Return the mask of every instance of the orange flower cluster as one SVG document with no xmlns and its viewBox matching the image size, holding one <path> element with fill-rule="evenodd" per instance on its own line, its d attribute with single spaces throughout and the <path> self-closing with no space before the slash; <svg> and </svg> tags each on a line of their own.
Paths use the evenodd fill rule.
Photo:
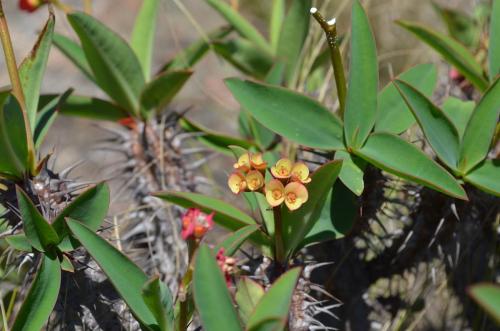
<svg viewBox="0 0 500 331">
<path fill-rule="evenodd" d="M 295 163 L 288 159 L 284 158 L 279 160 L 275 165 L 271 167 L 270 172 L 274 178 L 265 185 L 264 177 L 267 164 L 263 161 L 262 154 L 258 153 L 254 154 L 250 153 L 245 153 L 239 157 L 238 161 L 234 165 L 235 171 L 229 176 L 228 185 L 233 193 L 238 194 L 245 191 L 263 191 L 269 204 L 273 207 L 277 207 L 283 203 L 291 210 L 295 210 L 301 207 L 308 199 L 308 192 L 305 185 L 311 181 L 309 170 L 305 164 L 301 162 Z"/>
</svg>

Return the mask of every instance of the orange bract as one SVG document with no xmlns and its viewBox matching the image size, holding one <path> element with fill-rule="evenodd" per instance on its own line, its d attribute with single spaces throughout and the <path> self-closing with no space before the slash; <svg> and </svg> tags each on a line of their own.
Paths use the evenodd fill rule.
<svg viewBox="0 0 500 331">
<path fill-rule="evenodd" d="M 291 173 L 292 180 L 297 181 L 298 181 L 304 184 L 308 183 L 312 180 L 309 176 L 309 168 L 302 162 L 298 162 L 294 164 L 292 168 Z"/>
<path fill-rule="evenodd" d="M 298 182 L 292 182 L 287 184 L 284 190 L 284 199 L 285 203 L 290 210 L 295 210 L 301 207 L 308 199 L 308 192 L 306 187 L 302 184 Z"/>
<path fill-rule="evenodd" d="M 275 166 L 271 167 L 271 172 L 272 174 L 275 178 L 284 179 L 290 178 L 291 174 L 292 166 L 292 161 L 288 159 L 284 158 L 279 160 L 278 161 Z"/>
<path fill-rule="evenodd" d="M 228 185 L 232 192 L 236 194 L 238 194 L 242 192 L 246 189 L 247 185 L 244 175 L 238 172 L 234 172 L 229 176 L 228 181 Z"/>
<path fill-rule="evenodd" d="M 255 191 L 263 187 L 264 185 L 264 178 L 262 174 L 262 173 L 257 170 L 253 170 L 248 172 L 245 179 L 247 186 L 250 191 Z"/>
<path fill-rule="evenodd" d="M 266 184 L 265 191 L 266 199 L 271 206 L 274 207 L 279 206 L 284 201 L 285 197 L 285 189 L 283 185 L 280 180 L 274 179 L 272 180 Z"/>
</svg>

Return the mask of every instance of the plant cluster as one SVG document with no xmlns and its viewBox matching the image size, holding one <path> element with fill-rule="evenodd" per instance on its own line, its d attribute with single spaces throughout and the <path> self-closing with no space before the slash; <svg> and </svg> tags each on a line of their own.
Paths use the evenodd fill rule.
<svg viewBox="0 0 500 331">
<path fill-rule="evenodd" d="M 376 43 L 366 11 L 358 0 L 353 1 L 349 42 L 349 70 L 345 72 L 345 42 L 338 34 L 336 20 L 326 20 L 310 0 L 273 0 L 267 39 L 232 5 L 222 0 L 205 0 L 230 25 L 212 32 L 184 49 L 153 75 L 151 68 L 159 0 L 143 0 L 129 43 L 87 12 L 77 11 L 57 0 L 20 0 L 19 7 L 29 13 L 47 7 L 50 15 L 31 53 L 18 68 L 0 0 L 0 35 L 12 87 L 0 92 L 0 239 L 5 240 L 5 279 L 29 280 L 29 290 L 22 289 L 22 304 L 17 307 L 16 289 L 2 299 L 2 321 L 6 330 L 36 330 L 55 325 L 64 330 L 70 322 L 64 311 L 68 294 L 61 289 L 69 283 L 83 288 L 97 278 L 89 273 L 90 261 L 120 299 L 109 311 L 127 312 L 117 325 L 101 327 L 97 316 L 80 315 L 82 328 L 181 331 L 200 326 L 205 330 L 329 330 L 323 318 L 339 305 L 323 284 L 315 284 L 310 272 L 324 265 L 309 261 L 308 248 L 347 236 L 364 210 L 358 202 L 379 188 L 368 180 L 371 171 L 432 190 L 454 202 L 466 204 L 477 193 L 500 197 L 500 164 L 495 150 L 500 136 L 500 39 L 493 37 L 500 32 L 500 0 L 493 0 L 489 21 L 484 15 L 472 21 L 435 6 L 448 24 L 449 36 L 412 22 L 396 22 L 436 50 L 453 67 L 449 77 L 458 84 L 465 98 L 448 98 L 439 106 L 432 101 L 438 74 L 434 64 L 421 64 L 407 70 L 380 89 Z M 125 154 L 126 166 L 121 169 L 129 184 L 137 210 L 128 214 L 136 223 L 126 236 L 133 247 L 149 252 L 135 262 L 119 244 L 113 244 L 105 221 L 109 211 L 110 191 L 107 182 L 90 185 L 68 179 L 71 168 L 57 173 L 48 163 L 52 155 L 41 156 L 40 146 L 58 115 L 78 116 L 115 123 L 109 145 Z M 225 84 L 241 107 L 239 120 L 240 138 L 209 130 L 172 109 L 171 102 L 193 74 L 193 67 L 211 50 L 253 80 L 228 77 Z M 56 47 L 93 83 L 106 94 L 106 99 L 80 95 L 72 88 L 58 95 L 40 95 L 43 79 L 51 45 Z M 245 211 L 230 203 L 198 190 L 195 172 L 208 158 L 198 155 L 207 149 L 235 158 L 226 181 L 229 190 L 248 203 Z M 500 323 L 500 286 L 488 283 L 472 286 L 468 293 L 495 320 Z M 54 32 L 54 7 L 65 12 L 79 42 Z M 331 103 L 313 93 L 330 70 L 334 77 Z M 210 238 L 217 225 L 230 231 L 222 240 Z M 481 46 L 481 31 L 489 26 L 489 45 Z M 467 22 L 467 33 L 455 29 L 455 21 Z M 312 26 L 321 28 L 319 38 L 310 33 Z M 81 310 L 81 297 L 69 297 Z M 201 148 L 184 147 L 183 138 Z M 172 236 L 181 236 L 182 244 L 171 243 Z M 156 266 L 178 264 L 174 271 Z M 414 144 L 415 133 L 422 141 L 421 145 Z M 151 237 L 151 228 L 161 229 Z M 175 259 L 175 248 L 183 255 Z"/>
</svg>

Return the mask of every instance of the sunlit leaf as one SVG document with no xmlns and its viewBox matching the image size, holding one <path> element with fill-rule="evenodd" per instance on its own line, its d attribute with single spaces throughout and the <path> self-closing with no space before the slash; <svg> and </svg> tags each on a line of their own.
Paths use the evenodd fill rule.
<svg viewBox="0 0 500 331">
<path fill-rule="evenodd" d="M 352 8 L 351 35 L 351 54 L 349 76 L 349 81 L 344 118 L 344 128 L 346 143 L 349 147 L 360 148 L 374 126 L 377 113 L 378 71 L 378 66 L 375 41 L 373 35 L 367 15 L 358 0 L 355 0 Z"/>
<path fill-rule="evenodd" d="M 284 88 L 231 78 L 226 81 L 227 86 L 241 106 L 252 114 L 255 119 L 269 129 L 295 142 L 306 146 L 330 150 L 341 149 L 343 147 L 341 122 L 331 112 L 316 101 L 305 96 Z"/>
<path fill-rule="evenodd" d="M 194 297 L 196 306 L 199 313 L 202 325 L 206 331 L 234 331 L 243 330 L 240 323 L 237 313 L 233 305 L 225 280 L 212 252 L 206 245 L 200 245 L 195 261 L 193 283 Z"/>
<path fill-rule="evenodd" d="M 46 255 L 42 255 L 41 264 L 28 293 L 17 315 L 13 325 L 10 331 L 38 331 L 42 329 L 47 322 L 56 302 L 58 296 L 61 283 L 61 273 L 60 264 L 57 257 L 50 257 Z"/>
<path fill-rule="evenodd" d="M 474 101 L 464 101 L 457 98 L 452 97 L 448 97 L 443 104 L 441 108 L 447 115 L 449 119 L 453 122 L 458 132 L 460 139 L 462 138 L 467 124 L 473 111 L 475 107 Z"/>
<path fill-rule="evenodd" d="M 252 234 L 256 232 L 259 228 L 259 226 L 255 224 L 256 225 L 248 225 L 243 227 L 227 236 L 222 242 L 215 247 L 214 251 L 217 252 L 221 249 L 224 249 L 224 256 L 230 256 L 234 255 L 237 251 Z"/>
<path fill-rule="evenodd" d="M 485 160 L 469 172 L 463 179 L 484 191 L 497 196 L 500 196 L 500 160 Z"/>
<path fill-rule="evenodd" d="M 272 0 L 272 6 L 269 25 L 269 38 L 271 46 L 274 52 L 277 49 L 283 22 L 285 15 L 285 10 L 286 0 Z"/>
<path fill-rule="evenodd" d="M 68 15 L 68 20 L 79 37 L 88 62 L 91 68 L 97 83 L 114 101 L 131 113 L 138 114 L 139 108 L 139 97 L 144 85 L 144 77 L 139 61 L 131 48 L 119 35 L 112 31 L 106 26 L 91 16 L 80 12 L 76 12 Z"/>
<path fill-rule="evenodd" d="M 499 326 L 500 324 L 500 286 L 493 284 L 484 283 L 480 284 L 473 285 L 469 290 L 469 294 L 474 300 L 478 304 L 488 313 L 488 315 L 494 319 Z"/>
<path fill-rule="evenodd" d="M 162 110 L 163 107 L 166 107 L 182 88 L 192 74 L 192 71 L 167 71 L 156 77 L 144 87 L 144 89 L 141 95 L 141 104 L 145 110 L 155 109 Z"/>
<path fill-rule="evenodd" d="M 466 200 L 467 196 L 464 190 L 454 177 L 415 146 L 399 137 L 388 133 L 372 133 L 363 148 L 355 151 L 355 154 L 376 166 L 386 171 L 394 174 L 406 179 L 431 188 L 453 197 Z"/>
<path fill-rule="evenodd" d="M 8 244 L 8 245 L 17 250 L 25 252 L 32 252 L 32 246 L 23 232 L 19 234 L 11 235 L 10 235 L 4 238 Z"/>
<path fill-rule="evenodd" d="M 159 278 L 159 276 L 155 276 L 146 282 L 142 289 L 142 296 L 146 304 L 156 319 L 159 327 L 159 331 L 174 331 L 175 329 L 174 325 L 175 321 L 174 316 L 174 311 L 172 295 L 169 289 Z"/>
<path fill-rule="evenodd" d="M 265 292 L 262 286 L 248 277 L 241 277 L 238 283 L 235 296 L 235 300 L 238 306 L 239 314 L 242 320 L 245 324 L 250 316 L 253 312 L 260 299 L 264 296 Z"/>
<path fill-rule="evenodd" d="M 489 76 L 491 81 L 494 81 L 496 77 L 500 74 L 500 41 L 498 37 L 500 33 L 500 0 L 493 0 L 492 3 L 490 28 L 489 37 L 489 51 L 488 55 L 489 69 Z"/>
<path fill-rule="evenodd" d="M 76 67 L 89 79 L 93 82 L 95 82 L 95 78 L 94 78 L 84 52 L 80 45 L 69 38 L 54 32 L 53 39 L 53 43 Z"/>
<path fill-rule="evenodd" d="M 359 196 L 361 195 L 364 189 L 364 183 L 363 178 L 364 174 L 362 169 L 364 161 L 363 161 L 358 158 L 354 157 L 349 153 L 345 151 L 337 151 L 335 154 L 335 160 L 343 160 L 342 164 L 342 168 L 339 175 L 340 180 L 354 193 Z"/>
</svg>

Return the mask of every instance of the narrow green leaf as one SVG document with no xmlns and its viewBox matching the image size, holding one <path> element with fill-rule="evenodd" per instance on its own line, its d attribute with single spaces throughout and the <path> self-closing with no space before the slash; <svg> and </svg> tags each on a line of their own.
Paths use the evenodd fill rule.
<svg viewBox="0 0 500 331">
<path fill-rule="evenodd" d="M 142 296 L 146 305 L 147 305 L 156 319 L 160 331 L 174 331 L 175 329 L 174 325 L 175 321 L 174 316 L 174 310 L 172 296 L 168 287 L 162 283 L 158 276 L 155 276 L 146 282 L 142 289 Z"/>
<path fill-rule="evenodd" d="M 144 78 L 140 64 L 135 54 L 128 44 L 117 34 L 91 16 L 80 12 L 76 12 L 68 15 L 68 20 L 79 37 L 86 57 L 91 68 L 97 83 L 114 101 L 131 113 L 138 114 L 139 108 L 139 97 L 145 83 Z"/>
<path fill-rule="evenodd" d="M 297 65 L 301 55 L 303 46 L 309 31 L 310 16 L 308 13 L 312 4 L 312 0 L 293 0 L 285 18 L 283 24 L 279 39 L 278 47 L 276 54 L 278 58 L 286 64 L 287 69 L 286 71 L 287 81 L 290 81 L 296 72 Z"/>
<path fill-rule="evenodd" d="M 28 155 L 26 131 L 20 106 L 15 97 L 8 96 L 5 104 L 1 110 L 0 117 L 0 156 L 0 176 L 18 179 L 22 179 L 28 167 Z"/>
<path fill-rule="evenodd" d="M 36 123 L 33 136 L 35 144 L 35 148 L 38 150 L 43 142 L 45 137 L 56 118 L 59 110 L 61 106 L 71 94 L 73 91 L 73 89 L 69 89 L 59 96 L 53 99 L 40 110 L 37 114 Z"/>
<path fill-rule="evenodd" d="M 283 22 L 285 15 L 285 0 L 272 0 L 272 6 L 269 25 L 269 38 L 271 47 L 273 50 L 273 55 L 277 49 Z"/>
<path fill-rule="evenodd" d="M 217 11 L 220 15 L 224 17 L 227 22 L 232 25 L 237 32 L 242 36 L 251 41 L 258 47 L 267 53 L 272 54 L 272 50 L 269 44 L 255 27 L 236 11 L 228 4 L 221 0 L 206 0 L 209 5 Z"/>
<path fill-rule="evenodd" d="M 207 39 L 201 38 L 190 45 L 184 49 L 163 67 L 160 72 L 163 72 L 167 70 L 177 70 L 188 69 L 192 67 L 206 54 L 209 49 L 212 42 L 220 39 L 225 37 L 231 32 L 232 28 L 224 27 L 215 30 L 207 35 Z"/>
<path fill-rule="evenodd" d="M 146 85 L 141 95 L 141 104 L 146 110 L 155 109 L 162 110 L 162 108 L 166 107 L 182 88 L 192 74 L 192 71 L 167 71 L 154 78 L 151 82 Z"/>
<path fill-rule="evenodd" d="M 75 116 L 92 119 L 100 120 L 117 121 L 130 115 L 121 107 L 108 101 L 97 98 L 84 96 L 70 95 L 60 107 L 58 112 L 62 114 L 62 115 Z M 42 95 L 40 103 L 43 107 L 56 97 L 56 95 Z"/>
<path fill-rule="evenodd" d="M 225 41 L 215 41 L 213 44 L 214 51 L 239 70 L 245 74 L 260 79 L 264 78 L 272 67 L 274 59 L 268 54 L 255 47 L 253 43 L 243 38 L 236 39 Z"/>
<path fill-rule="evenodd" d="M 256 225 L 249 225 L 241 228 L 233 233 L 232 233 L 214 248 L 214 252 L 218 252 L 221 248 L 224 249 L 224 256 L 230 256 L 234 255 L 237 251 L 252 234 L 259 230 L 259 226 L 255 224 Z"/>
<path fill-rule="evenodd" d="M 483 71 L 480 64 L 475 59 L 473 55 L 462 45 L 450 37 L 431 29 L 415 23 L 404 21 L 396 21 L 400 26 L 413 33 L 418 38 L 437 51 L 441 56 L 458 70 L 462 74 L 475 86 L 482 91 L 486 90 L 488 84 L 483 75 Z"/>
<path fill-rule="evenodd" d="M 205 144 L 215 150 L 224 154 L 229 155 L 233 154 L 229 148 L 230 145 L 238 146 L 247 150 L 255 145 L 246 140 L 217 133 L 212 131 L 192 122 L 186 118 L 181 118 L 180 123 L 181 127 L 188 132 L 193 132 L 204 133 L 196 139 Z"/>
<path fill-rule="evenodd" d="M 156 22 L 160 1 L 158 0 L 143 0 L 142 6 L 136 18 L 131 40 L 131 46 L 137 56 L 142 68 L 145 79 L 149 80 L 151 73 L 154 40 L 156 27 Z"/>
<path fill-rule="evenodd" d="M 500 288 L 497 284 L 481 283 L 472 286 L 468 291 L 469 294 L 476 303 L 487 312 L 490 317 L 500 326 Z"/>
<path fill-rule="evenodd" d="M 482 190 L 489 193 L 500 197 L 500 160 L 485 160 L 469 172 L 463 179 L 468 182 Z"/>
<path fill-rule="evenodd" d="M 52 258 L 46 255 L 42 255 L 42 259 L 41 264 L 29 291 L 17 315 L 13 325 L 10 331 L 40 331 L 47 322 L 55 304 L 58 296 L 61 282 L 61 273 L 60 264 L 56 257 Z"/>
<path fill-rule="evenodd" d="M 26 108 L 32 132 L 34 132 L 36 121 L 36 117 L 40 92 L 41 87 L 45 71 L 52 42 L 52 38 L 54 30 L 55 19 L 54 15 L 50 13 L 49 19 L 41 32 L 37 41 L 30 54 L 21 64 L 19 68 L 19 74 L 25 99 Z"/>
<path fill-rule="evenodd" d="M 489 40 L 489 51 L 488 55 L 489 69 L 489 73 L 490 81 L 494 81 L 500 73 L 500 41 L 498 37 L 500 33 L 500 0 L 492 0 L 491 19 L 490 25 Z"/>
<path fill-rule="evenodd" d="M 95 186 L 88 189 L 73 200 L 56 218 L 53 223 L 53 227 L 63 240 L 59 245 L 59 248 L 63 251 L 68 251 L 78 248 L 80 245 L 76 242 L 67 236 L 68 232 L 65 223 L 65 218 L 69 217 L 80 222 L 93 231 L 97 231 L 107 214 L 110 201 L 110 192 L 108 184 L 104 183 L 100 183 Z"/>
<path fill-rule="evenodd" d="M 210 249 L 205 245 L 200 245 L 195 261 L 193 281 L 194 299 L 204 330 L 209 331 L 234 331 L 243 330 L 239 320 L 222 273 Z M 223 315 L 223 320 L 220 319 Z"/>
<path fill-rule="evenodd" d="M 364 183 L 363 178 L 364 174 L 362 169 L 362 165 L 360 166 L 363 162 L 349 153 L 345 151 L 337 151 L 335 154 L 335 160 L 343 160 L 341 170 L 339 176 L 340 180 L 355 194 L 359 196 L 363 193 L 364 187 Z"/>
<path fill-rule="evenodd" d="M 466 127 L 462 141 L 460 155 L 459 168 L 462 172 L 466 173 L 485 158 L 488 153 L 495 131 L 495 129 L 500 113 L 500 76 L 487 90 L 472 114 Z"/>
<path fill-rule="evenodd" d="M 20 251 L 27 252 L 32 252 L 32 246 L 23 232 L 19 234 L 12 235 L 5 237 L 6 242 L 13 248 Z"/>
<path fill-rule="evenodd" d="M 62 258 L 61 262 L 60 260 L 61 266 L 61 270 L 72 273 L 75 271 L 74 266 L 70 259 L 69 259 L 67 255 L 63 255 Z"/>
<path fill-rule="evenodd" d="M 432 4 L 434 8 L 441 17 L 447 27 L 449 35 L 464 45 L 469 49 L 475 49 L 477 48 L 482 28 L 476 17 L 470 16 L 461 11 L 443 7 L 433 1 Z"/>
<path fill-rule="evenodd" d="M 462 139 L 466 126 L 475 107 L 474 101 L 464 101 L 457 98 L 452 97 L 448 97 L 443 104 L 441 109 L 447 114 L 448 118 L 452 121 L 458 132 L 460 140 Z"/>
<path fill-rule="evenodd" d="M 374 125 L 377 114 L 378 70 L 378 66 L 375 41 L 373 35 L 367 15 L 358 0 L 354 0 L 352 11 L 351 32 L 352 30 L 351 45 L 351 54 L 348 91 L 347 93 L 346 108 L 344 116 L 344 128 L 346 143 L 349 147 L 357 148 L 361 147 L 368 136 Z"/>
<path fill-rule="evenodd" d="M 380 132 L 386 132 L 399 134 L 407 130 L 416 120 L 392 82 L 384 87 L 378 94 L 378 106 L 377 119 L 375 125 L 375 131 Z M 426 97 L 430 98 L 435 88 L 437 81 L 437 67 L 433 64 L 422 64 L 413 67 L 399 75 L 398 79 L 406 82 L 413 86 L 423 93 Z"/>
<path fill-rule="evenodd" d="M 341 170 L 342 164 L 342 160 L 336 160 L 323 165 L 315 171 L 311 177 L 311 182 L 306 186 L 309 194 L 309 198 L 307 202 L 296 211 L 289 211 L 286 206 L 282 206 L 283 228 L 283 238 L 286 253 L 291 257 L 300 246 L 301 248 L 301 243 L 306 236 L 320 217 L 324 205 L 329 192 L 337 178 Z"/>
<path fill-rule="evenodd" d="M 235 296 L 235 300 L 237 304 L 240 317 L 245 325 L 247 322 L 249 317 L 250 317 L 261 298 L 264 296 L 265 292 L 262 286 L 248 277 L 241 277 L 237 285 L 237 288 Z"/>
<path fill-rule="evenodd" d="M 92 257 L 98 264 L 109 279 L 117 291 L 127 304 L 135 316 L 140 321 L 146 326 L 151 327 L 156 325 L 156 320 L 143 299 L 142 294 L 143 285 L 147 282 L 148 278 L 141 269 L 122 253 L 104 239 L 95 234 L 93 230 L 78 222 L 67 218 L 66 222 L 72 233 L 81 243 Z"/>
<path fill-rule="evenodd" d="M 442 167 L 432 160 L 419 149 L 412 144 L 395 135 L 387 133 L 372 133 L 364 147 L 355 151 L 355 154 L 383 170 L 394 174 L 406 179 L 431 188 L 450 196 L 465 200 L 467 200 L 467 196 L 464 190 L 456 180 Z"/>
<path fill-rule="evenodd" d="M 253 313 L 249 318 L 247 328 L 250 329 L 260 324 L 264 321 L 272 319 L 280 318 L 280 320 L 276 320 L 261 326 L 258 330 L 261 331 L 276 330 L 276 326 L 287 321 L 296 284 L 301 273 L 301 268 L 292 268 L 275 281 L 271 287 L 258 303 Z"/>
<path fill-rule="evenodd" d="M 414 115 L 427 140 L 436 154 L 446 165 L 452 169 L 456 169 L 458 158 L 460 142 L 458 132 L 454 125 L 444 112 L 436 106 L 420 92 L 409 84 L 402 81 L 396 80 L 394 83 L 403 98 Z"/>
<path fill-rule="evenodd" d="M 16 186 L 17 199 L 25 233 L 28 240 L 35 249 L 42 252 L 48 251 L 59 243 L 60 240 L 55 230 L 44 218 L 37 209 L 30 199 L 22 189 Z"/>
<path fill-rule="evenodd" d="M 95 79 L 92 74 L 91 69 L 88 63 L 83 50 L 80 45 L 69 38 L 54 32 L 53 39 L 53 43 L 73 64 L 90 80 L 95 83 Z"/>
<path fill-rule="evenodd" d="M 317 101 L 305 96 L 284 88 L 231 78 L 226 80 L 226 84 L 233 95 L 243 108 L 249 111 L 256 120 L 271 130 L 295 142 L 309 147 L 333 150 L 343 148 L 342 133 L 342 125 L 339 119 Z"/>
</svg>

